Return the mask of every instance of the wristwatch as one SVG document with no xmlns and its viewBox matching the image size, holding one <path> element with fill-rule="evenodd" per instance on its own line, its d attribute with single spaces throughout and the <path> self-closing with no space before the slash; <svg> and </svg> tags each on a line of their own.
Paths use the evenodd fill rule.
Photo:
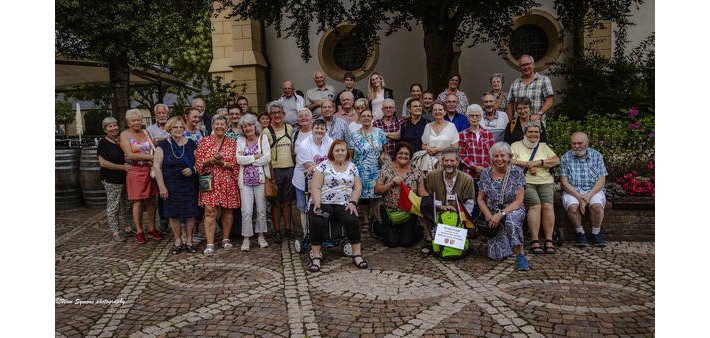
<svg viewBox="0 0 710 338">
<path fill-rule="evenodd" d="M 500 213 L 504 216 L 508 215 L 507 214 L 504 210 L 499 210 Z"/>
</svg>

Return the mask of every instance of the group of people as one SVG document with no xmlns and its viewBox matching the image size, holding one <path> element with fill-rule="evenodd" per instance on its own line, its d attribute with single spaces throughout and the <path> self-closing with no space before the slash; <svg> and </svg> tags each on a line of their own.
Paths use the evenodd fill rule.
<svg viewBox="0 0 710 338">
<path fill-rule="evenodd" d="M 447 88 L 436 95 L 414 82 L 399 115 L 393 91 L 386 87 L 383 75 L 371 73 L 366 93 L 354 88 L 355 76 L 347 72 L 344 77 L 345 88 L 337 94 L 320 70 L 312 75 L 316 86 L 301 94 L 290 80 L 282 82 L 283 95 L 268 104 L 264 113 L 251 114 L 246 97 L 210 116 L 205 113 L 205 102 L 197 97 L 182 116 L 169 117 L 167 106 L 158 103 L 154 109 L 156 123 L 143 130 L 138 109 L 126 112 L 127 129 L 120 133 L 115 119 L 108 118 L 102 123 L 107 136 L 99 145 L 102 178 L 106 187 L 108 221 L 116 240 L 124 239 L 118 222 L 125 209 L 123 192 L 131 202 L 137 242 L 146 243 L 141 217 L 143 204 L 148 211 L 149 235 L 158 240 L 163 234 L 156 227 L 156 209 L 170 225 L 175 241 L 173 253 L 196 252 L 193 240 L 197 224 L 203 219 L 206 240 L 205 255 L 214 254 L 217 223 L 222 227 L 222 249 L 232 249 L 230 234 L 234 222 L 240 224 L 243 251 L 250 251 L 250 239 L 256 234 L 259 247 L 267 247 L 267 204 L 269 204 L 276 243 L 294 236 L 291 211 L 294 199 L 304 233 L 310 233 L 312 248 L 310 272 L 322 269 L 321 243 L 325 242 L 329 220 L 336 219 L 343 227 L 353 250 L 353 264 L 362 269 L 369 267 L 362 255 L 361 234 L 386 217 L 394 225 L 416 217 L 398 207 L 400 183 L 421 196 L 434 195 L 436 209 L 458 211 L 457 200 L 471 213 L 481 213 L 490 227 L 502 227 L 496 236 L 487 241 L 489 258 L 500 260 L 515 254 L 518 270 L 530 269 L 523 248 L 524 220 L 530 229 L 530 251 L 535 254 L 556 253 L 552 235 L 554 227 L 554 178 L 549 169 L 560 166 L 563 205 L 576 229 L 578 245 L 588 245 L 580 218 L 588 211 L 591 215 L 594 245 L 605 246 L 600 230 L 603 217 L 605 168 L 602 155 L 589 147 L 589 140 L 582 131 L 571 135 L 571 150 L 560 159 L 546 143 L 545 117 L 552 106 L 554 92 L 549 78 L 534 71 L 534 59 L 526 54 L 518 59 L 521 77 L 515 80 L 507 92 L 503 90 L 504 79 L 501 74 L 490 75 L 491 90 L 480 97 L 480 104 L 472 103 L 461 89 L 461 75 L 451 73 Z M 429 253 L 434 224 L 422 219 L 425 243 L 420 250 Z M 273 186 L 278 193 L 266 196 Z"/>
</svg>

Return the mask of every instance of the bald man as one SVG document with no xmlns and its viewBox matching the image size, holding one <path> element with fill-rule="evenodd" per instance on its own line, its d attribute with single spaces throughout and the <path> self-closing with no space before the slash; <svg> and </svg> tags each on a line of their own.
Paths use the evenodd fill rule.
<svg viewBox="0 0 710 338">
<path fill-rule="evenodd" d="M 305 99 L 301 96 L 295 93 L 295 89 L 294 85 L 292 81 L 287 80 L 283 82 L 282 87 L 283 95 L 277 100 L 283 106 L 284 118 L 284 122 L 291 125 L 295 125 L 297 121 L 297 114 L 298 110 L 305 108 L 306 104 Z"/>
<path fill-rule="evenodd" d="M 320 71 L 316 71 L 313 75 L 313 79 L 316 87 L 308 89 L 306 93 L 306 98 L 308 102 L 308 108 L 313 112 L 313 116 L 316 118 L 320 117 L 321 113 L 320 107 L 325 99 L 334 100 L 335 96 L 334 87 L 330 85 L 326 84 L 324 72 Z"/>
</svg>

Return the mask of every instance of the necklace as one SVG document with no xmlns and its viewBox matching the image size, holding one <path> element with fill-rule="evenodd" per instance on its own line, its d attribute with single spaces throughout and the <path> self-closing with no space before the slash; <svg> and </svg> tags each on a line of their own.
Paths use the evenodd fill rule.
<svg viewBox="0 0 710 338">
<path fill-rule="evenodd" d="M 171 137 L 170 143 L 171 147 L 171 151 L 174 157 L 178 159 L 181 159 L 185 154 L 185 145 L 181 146 L 182 152 L 179 157 L 178 155 L 177 155 L 173 146 L 173 141 Z"/>
</svg>

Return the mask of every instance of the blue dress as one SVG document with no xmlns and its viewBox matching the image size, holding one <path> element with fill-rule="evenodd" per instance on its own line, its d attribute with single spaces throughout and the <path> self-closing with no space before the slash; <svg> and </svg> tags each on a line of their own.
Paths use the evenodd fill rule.
<svg viewBox="0 0 710 338">
<path fill-rule="evenodd" d="M 505 222 L 496 237 L 488 240 L 488 254 L 491 259 L 500 260 L 505 258 L 513 254 L 512 248 L 523 243 L 523 231 L 522 227 L 525 216 L 525 207 L 522 203 L 519 208 L 508 213 L 505 217 Z M 497 210 L 497 205 L 502 184 L 502 180 L 494 180 L 492 174 L 492 167 L 487 167 L 481 174 L 478 184 L 479 190 L 485 194 L 487 207 L 494 214 Z M 506 206 L 515 200 L 517 190 L 525 188 L 525 175 L 519 167 L 515 165 L 511 165 L 509 179 L 504 191 L 503 202 Z"/>
<path fill-rule="evenodd" d="M 195 158 L 195 151 L 198 145 L 192 139 L 188 139 L 188 142 L 182 147 L 169 140 L 160 141 L 158 145 L 163 151 L 163 158 L 162 169 L 163 179 L 169 194 L 168 199 L 163 201 L 163 215 L 168 218 L 179 218 L 184 219 L 198 216 L 197 194 L 196 173 L 186 178 L 181 171 L 189 165 L 194 168 Z"/>
<path fill-rule="evenodd" d="M 383 130 L 378 128 L 373 128 L 372 132 L 365 137 L 361 130 L 351 133 L 351 146 L 354 150 L 354 162 L 359 172 L 362 184 L 362 190 L 361 199 L 369 199 L 378 198 L 381 196 L 374 193 L 374 187 L 380 171 L 379 156 L 381 155 L 383 146 L 386 142 L 386 136 Z"/>
</svg>

